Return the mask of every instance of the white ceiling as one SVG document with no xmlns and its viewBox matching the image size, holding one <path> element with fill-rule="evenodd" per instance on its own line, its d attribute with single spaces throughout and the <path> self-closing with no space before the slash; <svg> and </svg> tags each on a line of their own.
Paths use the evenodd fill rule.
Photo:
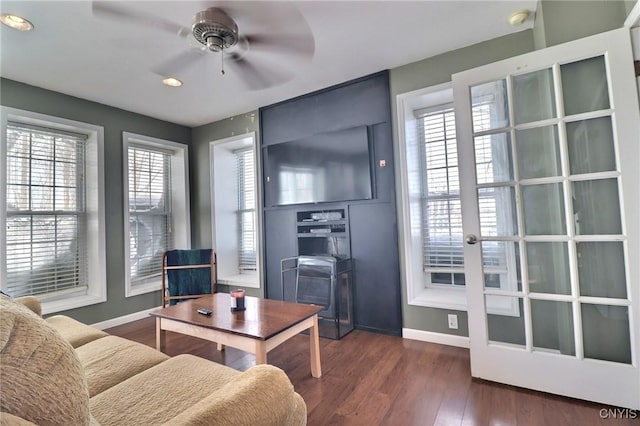
<svg viewBox="0 0 640 426">
<path fill-rule="evenodd" d="M 506 20 L 509 14 L 520 9 L 536 10 L 536 0 L 486 1 L 313 1 L 289 2 L 305 17 L 315 40 L 315 55 L 308 61 L 291 60 L 289 56 L 275 52 L 265 59 L 270 66 L 291 72 L 294 77 L 283 84 L 258 91 L 249 90 L 228 65 L 225 76 L 220 75 L 220 55 L 211 52 L 179 75 L 185 84 L 180 88 L 165 87 L 152 69 L 194 46 L 193 40 L 168 33 L 153 25 L 141 25 L 93 15 L 91 1 L 4 1 L 0 2 L 1 13 L 15 13 L 28 19 L 36 26 L 32 32 L 19 32 L 0 25 L 0 76 L 187 126 L 202 125 L 375 72 L 413 62 L 448 51 L 532 27 L 532 17 L 520 27 L 511 27 Z M 190 28 L 193 15 L 197 12 L 222 3 L 207 1 L 130 1 L 118 3 L 132 10 L 167 19 Z M 262 11 L 265 5 L 278 14 L 278 3 L 226 3 L 231 15 L 237 21 L 240 33 L 278 31 L 284 25 Z M 235 17 L 230 10 L 241 10 Z"/>
</svg>

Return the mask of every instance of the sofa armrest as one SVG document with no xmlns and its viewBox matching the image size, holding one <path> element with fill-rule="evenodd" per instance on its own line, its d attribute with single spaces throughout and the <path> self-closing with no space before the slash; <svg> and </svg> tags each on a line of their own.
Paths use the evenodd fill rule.
<svg viewBox="0 0 640 426">
<path fill-rule="evenodd" d="M 259 365 L 249 369 L 207 397 L 167 422 L 164 426 L 189 425 L 200 425 L 204 426 L 219 425 L 291 426 L 306 425 L 307 418 L 306 405 L 300 395 L 295 392 L 289 379 L 283 371 L 276 367 L 269 365 Z"/>
<path fill-rule="evenodd" d="M 37 297 L 33 296 L 24 296 L 13 299 L 17 302 L 20 303 L 28 308 L 39 316 L 41 317 L 42 315 L 41 303 Z"/>
</svg>

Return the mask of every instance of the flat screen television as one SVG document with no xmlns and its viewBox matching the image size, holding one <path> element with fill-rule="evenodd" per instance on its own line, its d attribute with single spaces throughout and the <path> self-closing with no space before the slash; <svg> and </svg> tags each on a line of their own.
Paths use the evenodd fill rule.
<svg viewBox="0 0 640 426">
<path fill-rule="evenodd" d="M 305 138 L 267 146 L 265 150 L 266 180 L 265 184 L 268 206 L 276 206 L 296 204 L 372 199 L 371 159 L 368 134 L 366 125 L 342 130 L 324 133 Z"/>
</svg>

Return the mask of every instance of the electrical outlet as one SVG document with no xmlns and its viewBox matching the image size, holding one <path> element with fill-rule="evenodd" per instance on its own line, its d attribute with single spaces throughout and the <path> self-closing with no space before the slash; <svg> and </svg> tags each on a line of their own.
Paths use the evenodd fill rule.
<svg viewBox="0 0 640 426">
<path fill-rule="evenodd" d="M 449 314 L 448 317 L 448 325 L 450 329 L 458 329 L 458 319 L 457 315 L 453 314 Z"/>
</svg>

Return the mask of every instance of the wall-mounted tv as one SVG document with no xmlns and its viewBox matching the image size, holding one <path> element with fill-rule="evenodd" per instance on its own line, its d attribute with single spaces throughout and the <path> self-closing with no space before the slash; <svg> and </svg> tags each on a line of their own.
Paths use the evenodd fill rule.
<svg viewBox="0 0 640 426">
<path fill-rule="evenodd" d="M 372 199 L 372 186 L 370 145 L 366 126 L 352 128 L 315 135 L 307 138 L 270 145 L 265 148 L 265 171 L 266 205 L 271 206 L 369 199 Z"/>
</svg>

